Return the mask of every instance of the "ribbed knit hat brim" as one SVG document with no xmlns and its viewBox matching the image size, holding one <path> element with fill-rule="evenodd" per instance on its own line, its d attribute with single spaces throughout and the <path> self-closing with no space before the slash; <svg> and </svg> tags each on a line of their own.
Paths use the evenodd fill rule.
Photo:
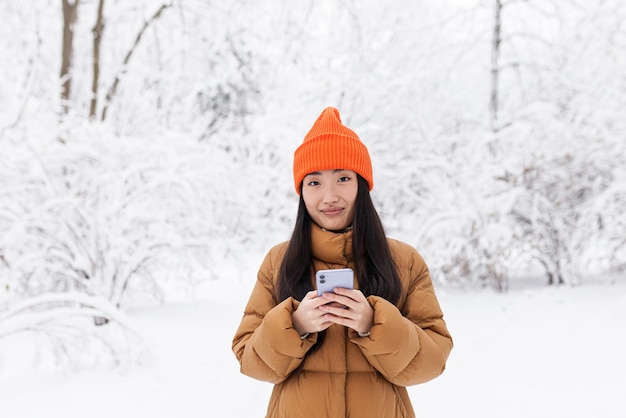
<svg viewBox="0 0 626 418">
<path fill-rule="evenodd" d="M 324 170 L 339 169 L 351 170 L 361 175 L 368 183 L 370 191 L 374 186 L 371 160 L 367 149 L 355 132 L 342 124 L 338 109 L 329 106 L 321 114 L 305 137 L 303 143 L 295 150 L 293 170 L 296 192 L 300 194 L 300 186 L 305 176 L 310 173 Z"/>
</svg>

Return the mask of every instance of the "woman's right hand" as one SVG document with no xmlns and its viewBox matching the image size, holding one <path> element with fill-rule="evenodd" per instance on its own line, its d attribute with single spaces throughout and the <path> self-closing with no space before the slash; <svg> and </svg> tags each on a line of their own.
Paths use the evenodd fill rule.
<svg viewBox="0 0 626 418">
<path fill-rule="evenodd" d="M 320 332 L 326 329 L 334 323 L 330 321 L 326 318 L 326 313 L 320 310 L 319 306 L 329 303 L 327 299 L 317 296 L 317 290 L 312 290 L 305 295 L 295 312 L 292 313 L 292 320 L 295 330 L 301 335 L 308 333 Z"/>
</svg>

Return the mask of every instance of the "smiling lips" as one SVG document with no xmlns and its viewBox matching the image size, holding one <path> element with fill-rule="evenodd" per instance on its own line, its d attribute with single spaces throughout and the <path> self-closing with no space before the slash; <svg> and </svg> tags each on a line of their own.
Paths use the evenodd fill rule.
<svg viewBox="0 0 626 418">
<path fill-rule="evenodd" d="M 340 214 L 343 210 L 343 208 L 335 207 L 331 208 L 321 210 L 322 213 L 327 216 L 334 216 Z"/>
</svg>

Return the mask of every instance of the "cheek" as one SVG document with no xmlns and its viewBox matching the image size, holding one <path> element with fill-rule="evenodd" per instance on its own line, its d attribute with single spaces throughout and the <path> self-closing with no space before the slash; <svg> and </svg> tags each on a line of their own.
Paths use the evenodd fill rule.
<svg viewBox="0 0 626 418">
<path fill-rule="evenodd" d="M 305 206 L 310 215 L 314 214 L 316 212 L 316 208 L 315 199 L 314 200 L 310 193 L 305 193 L 304 190 L 302 195 L 305 205 Z"/>
<path fill-rule="evenodd" d="M 310 214 L 308 215 L 314 216 L 316 212 L 314 205 L 306 204 L 305 204 L 307 211 Z"/>
<path fill-rule="evenodd" d="M 357 197 L 358 189 L 355 187 L 347 197 L 346 199 L 351 206 L 354 206 Z"/>
<path fill-rule="evenodd" d="M 356 196 L 357 194 L 356 189 L 353 194 L 351 194 L 348 196 L 346 196 L 346 201 L 350 209 L 349 210 L 349 217 L 352 218 L 355 211 Z"/>
</svg>

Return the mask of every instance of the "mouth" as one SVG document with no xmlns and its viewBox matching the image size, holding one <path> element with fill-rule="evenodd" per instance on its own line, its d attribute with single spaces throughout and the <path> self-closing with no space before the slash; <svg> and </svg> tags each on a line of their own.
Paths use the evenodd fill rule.
<svg viewBox="0 0 626 418">
<path fill-rule="evenodd" d="M 340 214 L 343 210 L 343 208 L 330 208 L 322 210 L 321 211 L 322 213 L 327 216 L 334 216 Z"/>
</svg>

